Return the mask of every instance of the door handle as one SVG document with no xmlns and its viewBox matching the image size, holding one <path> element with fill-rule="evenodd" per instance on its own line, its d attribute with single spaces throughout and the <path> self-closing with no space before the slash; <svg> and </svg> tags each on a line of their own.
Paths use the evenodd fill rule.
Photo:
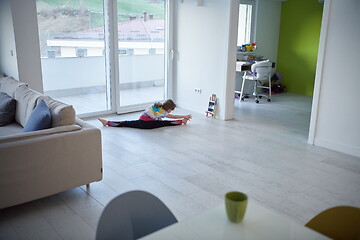
<svg viewBox="0 0 360 240">
<path fill-rule="evenodd" d="M 170 51 L 170 56 L 171 60 L 174 60 L 175 54 L 175 52 L 172 48 Z"/>
</svg>

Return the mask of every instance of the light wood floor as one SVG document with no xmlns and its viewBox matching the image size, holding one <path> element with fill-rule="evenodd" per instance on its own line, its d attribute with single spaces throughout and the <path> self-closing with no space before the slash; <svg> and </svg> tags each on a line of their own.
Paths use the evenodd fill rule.
<svg viewBox="0 0 360 240">
<path fill-rule="evenodd" d="M 288 93 L 274 96 L 273 102 L 256 104 L 251 100 L 235 104 L 235 120 L 225 121 L 207 118 L 199 114 L 193 114 L 193 119 L 188 125 L 151 130 L 102 127 L 96 119 L 87 120 L 102 129 L 104 174 L 103 181 L 91 184 L 88 190 L 83 186 L 35 201 L 6 209 L 0 210 L 0 239 L 94 239 L 97 222 L 104 206 L 114 197 L 129 190 L 142 189 L 155 194 L 171 209 L 180 221 L 209 209 L 222 203 L 224 193 L 233 190 L 241 191 L 247 193 L 250 199 L 287 216 L 294 221 L 304 224 L 320 211 L 335 205 L 351 205 L 360 207 L 360 159 L 347 155 L 308 145 L 307 136 L 311 105 L 311 98 Z M 114 120 L 136 119 L 140 113 L 106 116 Z M 188 113 L 180 109 L 176 113 Z"/>
</svg>

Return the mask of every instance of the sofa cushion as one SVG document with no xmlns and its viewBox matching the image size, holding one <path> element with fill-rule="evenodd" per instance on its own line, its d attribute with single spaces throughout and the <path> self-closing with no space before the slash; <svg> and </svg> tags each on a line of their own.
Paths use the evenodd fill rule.
<svg viewBox="0 0 360 240">
<path fill-rule="evenodd" d="M 49 109 L 45 102 L 42 99 L 36 106 L 30 115 L 24 127 L 23 132 L 27 132 L 36 131 L 40 130 L 47 129 L 51 126 L 51 114 Z"/>
<path fill-rule="evenodd" d="M 70 125 L 51 128 L 41 130 L 37 131 L 27 132 L 26 133 L 22 132 L 22 127 L 16 123 L 12 123 L 6 127 L 11 126 L 14 128 L 10 133 L 11 134 L 3 135 L 0 134 L 0 147 L 2 143 L 7 143 L 25 140 L 29 140 L 38 138 L 39 139 L 43 137 L 57 137 L 59 133 L 63 135 L 63 136 L 67 134 L 65 133 L 70 133 L 76 131 L 81 130 L 81 127 L 78 125 Z M 15 132 L 16 130 L 13 124 L 16 124 L 20 129 L 19 131 Z M 1 134 L 1 130 L 0 128 L 0 132 Z"/>
<path fill-rule="evenodd" d="M 64 103 L 55 100 L 50 97 L 46 96 L 41 96 L 37 101 L 44 100 L 50 110 L 52 118 L 52 122 L 51 127 L 55 127 L 62 126 L 71 125 L 75 124 L 75 111 L 72 105 L 68 105 Z"/>
<path fill-rule="evenodd" d="M 22 126 L 15 122 L 13 122 L 3 127 L 0 127 L 0 140 L 3 136 L 4 137 L 17 134 L 23 134 L 22 132 L 23 128 Z M 1 142 L 0 144 L 1 146 Z"/>
<path fill-rule="evenodd" d="M 38 100 L 41 95 L 41 94 L 31 89 L 26 86 L 20 86 L 16 89 L 15 94 L 15 98 L 17 102 L 16 106 L 16 110 L 15 119 L 20 125 L 24 127 L 31 113 L 36 105 L 37 100 Z"/>
<path fill-rule="evenodd" d="M 0 88 L 0 92 L 4 92 L 10 96 L 10 97 L 15 98 L 15 93 L 16 89 L 20 86 L 27 86 L 27 84 L 22 82 L 18 81 L 11 77 L 6 77 L 1 79 Z"/>
<path fill-rule="evenodd" d="M 0 92 L 0 126 L 4 126 L 14 121 L 15 117 L 16 104 L 16 100 L 12 98 L 7 94 L 2 92 Z"/>
<path fill-rule="evenodd" d="M 0 90 L 1 88 L 2 81 L 5 77 L 1 74 L 0 75 Z"/>
</svg>

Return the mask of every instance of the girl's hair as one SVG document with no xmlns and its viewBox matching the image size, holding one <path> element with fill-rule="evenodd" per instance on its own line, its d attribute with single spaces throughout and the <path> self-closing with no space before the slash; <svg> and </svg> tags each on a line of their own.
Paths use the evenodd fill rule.
<svg viewBox="0 0 360 240">
<path fill-rule="evenodd" d="M 167 100 L 166 101 L 162 103 L 158 102 L 154 104 L 154 107 L 158 108 L 162 108 L 166 111 L 170 110 L 174 110 L 176 106 L 176 104 L 172 101 L 174 100 L 169 99 Z"/>
</svg>

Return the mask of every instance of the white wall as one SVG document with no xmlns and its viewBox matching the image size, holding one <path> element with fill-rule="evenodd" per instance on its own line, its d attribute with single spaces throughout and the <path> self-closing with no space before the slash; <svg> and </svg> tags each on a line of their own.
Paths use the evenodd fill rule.
<svg viewBox="0 0 360 240">
<path fill-rule="evenodd" d="M 180 1 L 175 1 L 175 17 L 174 21 L 175 37 L 175 50 L 179 53 L 175 62 L 175 83 L 174 93 L 177 104 L 183 108 L 197 112 L 204 113 L 207 108 L 209 98 L 211 94 L 216 93 L 219 99 L 219 105 L 218 112 L 221 118 L 225 117 L 224 113 L 225 105 L 225 82 L 227 70 L 227 65 L 229 30 L 230 0 L 203 0 L 203 6 L 197 6 L 197 2 L 193 0 L 184 0 L 182 4 Z M 202 88 L 201 94 L 195 93 L 194 88 Z"/>
<path fill-rule="evenodd" d="M 217 94 L 219 101 L 219 105 L 218 112 L 221 119 L 231 119 L 233 116 L 233 108 L 235 84 L 236 38 L 238 15 L 238 1 L 234 0 L 204 0 L 203 6 L 198 7 L 195 0 L 184 0 L 182 4 L 180 1 L 175 1 L 175 48 L 178 52 L 178 57 L 175 63 L 175 98 L 179 106 L 196 112 L 203 113 L 206 109 L 209 97 L 213 93 Z M 280 25 L 281 2 L 277 0 L 259 0 L 258 6 L 256 40 L 259 46 L 258 54 L 270 59 L 276 61 L 277 57 L 278 41 Z M 202 94 L 195 93 L 194 88 L 202 88 Z"/>
<path fill-rule="evenodd" d="M 18 73 L 18 69 L 16 55 L 16 50 L 14 33 L 11 8 L 10 0 L 1 0 L 0 3 L 0 74 L 3 73 L 16 79 L 19 79 Z M 13 56 L 11 55 L 11 51 L 13 52 Z"/>
<path fill-rule="evenodd" d="M 320 43 L 316 77 L 315 81 L 314 98 L 310 127 L 309 142 L 327 148 L 360 157 L 360 109 L 359 105 L 360 75 L 360 30 L 359 26 L 360 20 L 360 1 L 348 0 L 336 1 L 338 0 L 327 0 L 325 1 Z"/>
<path fill-rule="evenodd" d="M 258 0 L 257 9 L 257 17 L 256 22 L 257 26 L 256 31 L 256 39 L 257 47 L 256 54 L 264 57 L 276 62 L 277 60 L 278 44 L 280 28 L 281 6 L 281 2 L 273 0 Z"/>
<path fill-rule="evenodd" d="M 41 69 L 40 54 L 39 37 L 37 23 L 37 17 L 36 4 L 35 0 L 11 0 L 11 8 L 14 34 L 16 45 L 16 51 L 18 71 L 18 80 L 28 83 L 31 88 L 40 92 L 43 92 Z"/>
</svg>

